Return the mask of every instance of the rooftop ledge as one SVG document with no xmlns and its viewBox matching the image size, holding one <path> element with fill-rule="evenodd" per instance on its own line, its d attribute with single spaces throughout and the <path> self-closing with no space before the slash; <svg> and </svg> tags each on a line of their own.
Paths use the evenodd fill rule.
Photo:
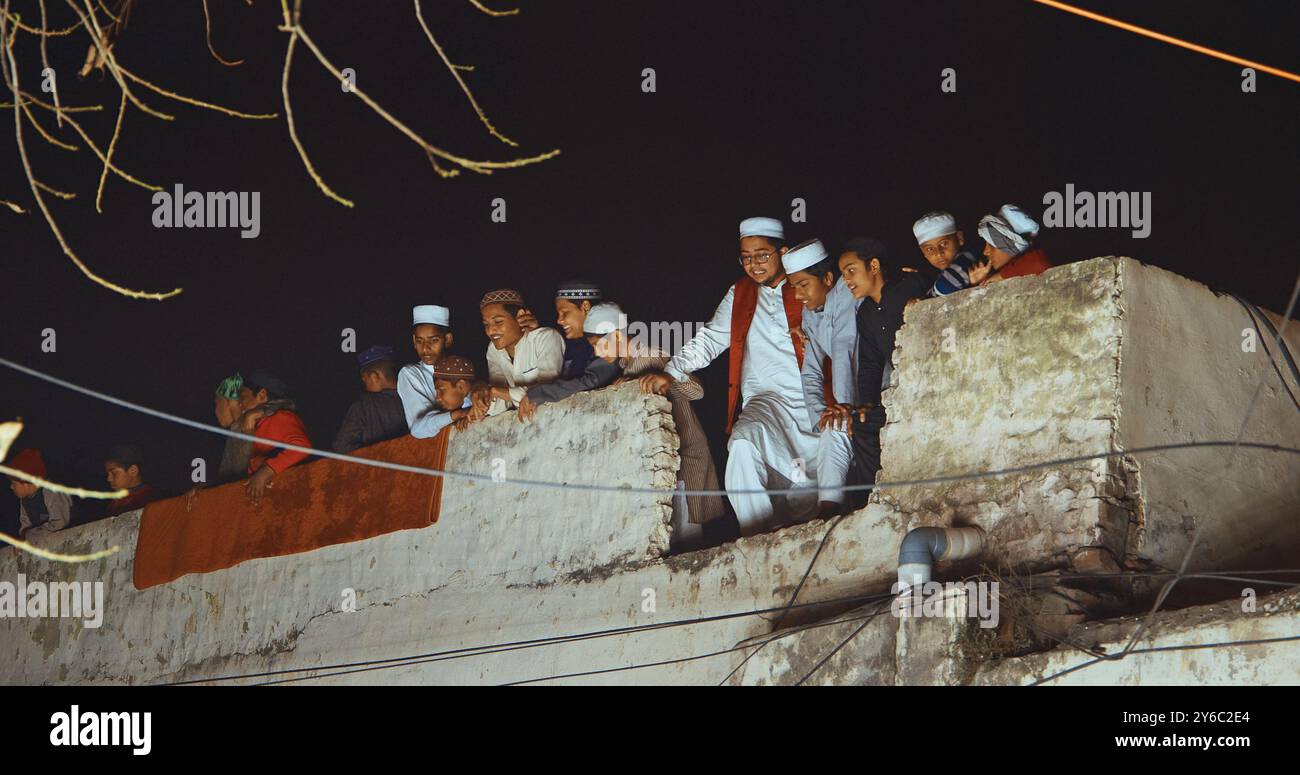
<svg viewBox="0 0 1300 775">
<path fill-rule="evenodd" d="M 458 480 L 446 480 L 436 523 L 300 553 L 267 557 L 137 590 L 132 582 L 140 511 L 52 535 L 47 548 L 77 553 L 117 545 L 122 551 L 96 562 L 70 566 L 0 551 L 0 581 L 103 581 L 105 609 L 98 629 L 71 618 L 0 618 L 0 683 L 151 683 L 337 664 L 764 609 L 786 604 L 826 533 L 826 522 L 812 522 L 701 551 L 668 556 L 670 505 L 677 464 L 677 439 L 666 400 L 625 384 L 541 407 L 533 423 L 493 417 L 451 438 L 445 469 L 496 477 L 663 489 L 663 497 Z M 1235 438 L 1251 395 L 1263 380 L 1244 439 L 1293 446 L 1300 437 L 1300 418 L 1263 352 L 1243 352 L 1243 330 L 1252 324 L 1239 304 L 1196 283 L 1127 258 L 1104 257 L 913 305 L 899 334 L 883 444 L 881 483 L 996 469 L 1168 443 Z M 1196 526 L 1202 531 L 1192 569 L 1262 569 L 1300 549 L 1300 456 L 1242 449 L 1225 477 L 1226 449 L 1204 448 L 1055 465 L 1020 474 L 938 485 L 889 488 L 837 526 L 818 558 L 798 599 L 811 602 L 889 589 L 899 542 L 909 528 L 924 525 L 980 525 L 990 536 L 987 562 L 1030 572 L 1068 567 L 1084 548 L 1101 549 L 1129 568 L 1178 565 Z M 720 650 L 771 630 L 768 618 L 752 616 L 494 655 L 444 660 L 316 682 L 370 681 L 496 683 Z M 330 496 L 333 511 L 428 508 L 427 496 L 406 485 L 384 488 L 382 472 L 353 487 L 354 464 L 327 460 L 286 471 L 269 496 L 280 509 Z M 699 683 L 722 680 L 739 659 L 727 656 L 614 674 L 606 680 Z M 371 447 L 366 454 L 399 459 L 429 443 L 406 438 Z M 194 519 L 221 519 L 200 501 Z M 1300 331 L 1293 327 L 1286 339 L 1300 352 Z"/>
</svg>

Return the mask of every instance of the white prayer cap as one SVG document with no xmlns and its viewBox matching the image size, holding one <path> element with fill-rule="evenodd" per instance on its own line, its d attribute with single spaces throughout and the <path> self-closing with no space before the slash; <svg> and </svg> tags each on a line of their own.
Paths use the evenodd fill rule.
<svg viewBox="0 0 1300 775">
<path fill-rule="evenodd" d="M 1030 217 L 1020 208 L 1013 204 L 1004 204 L 997 213 L 1008 222 L 1015 232 L 1023 236 L 1031 243 L 1039 231 L 1039 224 Z"/>
<path fill-rule="evenodd" d="M 918 243 L 918 245 L 935 238 L 955 233 L 957 230 L 955 218 L 950 212 L 931 212 L 922 216 L 913 224 L 913 231 Z"/>
<path fill-rule="evenodd" d="M 595 335 L 606 335 L 625 326 L 625 320 L 623 312 L 617 304 L 606 302 L 595 305 L 588 311 L 583 323 L 584 334 Z"/>
<path fill-rule="evenodd" d="M 828 258 L 828 254 L 822 242 L 818 239 L 812 239 L 802 243 L 786 252 L 782 259 L 784 269 L 787 274 L 804 270 Z"/>
<path fill-rule="evenodd" d="M 431 324 L 446 328 L 450 326 L 450 314 L 448 308 L 438 305 L 418 305 L 413 308 L 413 325 Z"/>
<path fill-rule="evenodd" d="M 785 236 L 782 222 L 778 219 L 766 217 L 751 217 L 740 221 L 739 232 L 739 238 L 759 236 L 783 240 Z"/>
</svg>

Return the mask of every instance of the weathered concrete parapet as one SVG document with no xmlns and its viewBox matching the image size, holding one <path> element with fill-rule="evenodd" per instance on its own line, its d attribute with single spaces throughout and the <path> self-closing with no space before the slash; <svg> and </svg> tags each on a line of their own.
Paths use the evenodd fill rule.
<svg viewBox="0 0 1300 775">
<path fill-rule="evenodd" d="M 797 632 L 772 643 L 731 676 L 740 683 L 794 680 L 852 634 L 862 620 L 828 624 L 808 620 L 890 589 L 900 540 L 912 526 L 977 524 L 988 533 L 988 563 L 1042 571 L 1108 552 L 1129 565 L 1178 563 L 1191 526 L 1203 526 L 1197 566 L 1231 570 L 1261 567 L 1269 551 L 1295 553 L 1300 507 L 1300 457 L 1243 451 L 1226 481 L 1203 486 L 1204 475 L 1222 472 L 1223 449 L 1065 464 L 1020 475 L 886 490 L 877 501 L 837 523 L 813 522 L 687 554 L 666 557 L 677 444 L 666 402 L 626 384 L 541 407 L 533 425 L 509 415 L 487 421 L 452 441 L 447 468 L 509 478 L 664 489 L 664 497 L 448 481 L 437 524 L 303 553 L 257 560 L 137 591 L 130 584 L 138 513 L 63 531 L 48 548 L 75 553 L 121 544 L 123 552 L 98 562 L 67 567 L 0 550 L 0 579 L 104 581 L 104 626 L 93 630 L 72 619 L 0 619 L 0 683 L 143 683 L 263 673 L 442 652 L 445 656 L 360 674 L 310 675 L 312 682 L 497 683 L 557 678 L 562 682 L 706 684 L 724 682 L 752 649 L 736 647 L 769 636 L 777 621 Z M 1300 419 L 1262 352 L 1243 353 L 1241 331 L 1250 324 L 1239 306 L 1199 285 L 1128 259 L 1101 258 L 914 305 L 901 332 L 883 442 L 883 483 L 1014 466 L 1175 441 L 1234 438 L 1254 386 L 1266 380 L 1244 438 L 1294 446 Z M 815 680 L 867 683 L 969 682 L 973 666 L 953 656 L 971 622 L 916 620 L 898 637 L 899 621 L 885 611 L 830 659 Z M 625 633 L 492 652 L 483 646 L 641 627 Z M 779 614 L 811 567 L 797 603 L 814 604 L 793 627 Z M 1292 327 L 1292 349 L 1300 353 L 1300 327 Z"/>
<path fill-rule="evenodd" d="M 642 394 L 635 383 L 615 387 L 577 394 L 568 400 L 542 405 L 532 421 L 520 424 L 513 412 L 480 422 L 454 437 L 447 455 L 446 470 L 515 479 L 666 491 L 664 496 L 581 491 L 576 489 L 532 487 L 461 480 L 449 481 L 444 489 L 439 529 L 432 539 L 438 543 L 438 556 L 464 573 L 486 576 L 508 575 L 511 582 L 534 583 L 568 573 L 578 573 L 666 555 L 671 531 L 671 495 L 679 465 L 678 442 L 668 402 L 661 397 Z"/>
<path fill-rule="evenodd" d="M 1231 298 L 1217 296 L 1205 286 L 1128 258 L 1107 257 L 1056 267 L 1037 277 L 1017 278 L 912 306 L 898 335 L 892 386 L 884 398 L 889 420 L 882 434 L 882 483 L 1021 466 L 1053 460 L 1172 443 L 1235 439 L 1256 386 L 1263 385 L 1244 439 L 1293 446 L 1300 437 L 1300 417 L 1263 352 L 1242 352 L 1243 330 L 1252 324 L 1244 310 Z M 1300 545 L 1300 456 L 1244 450 L 1222 481 L 1228 450 L 1205 448 L 1060 464 L 1015 475 L 887 490 L 880 496 L 906 524 L 979 525 L 988 532 L 992 558 L 1016 567 L 1039 570 L 1066 565 L 1081 547 L 1100 546 L 1132 564 L 1178 566 L 1194 525 L 1203 525 L 1200 550 L 1191 567 L 1233 568 L 1235 563 L 1266 564 Z M 1300 352 L 1300 325 L 1287 333 L 1293 351 Z"/>
<path fill-rule="evenodd" d="M 890 421 L 882 433 L 882 482 L 923 479 L 937 475 L 984 471 L 1114 450 L 1120 388 L 1118 361 L 1122 332 L 1117 259 L 1099 259 L 1058 267 L 1036 278 L 1020 278 L 913 305 L 898 336 L 892 384 L 884 399 Z M 883 501 L 922 524 L 977 524 L 988 531 L 991 549 L 1012 564 L 1046 565 L 1064 562 L 1075 547 L 1109 542 L 1121 550 L 1127 515 L 1117 516 L 1104 497 L 1111 465 L 1104 460 L 1068 464 L 1017 475 L 884 491 Z"/>
<path fill-rule="evenodd" d="M 508 597 L 510 587 L 549 586 L 558 579 L 599 576 L 664 555 L 668 550 L 672 493 L 677 466 L 677 440 L 667 402 L 628 384 L 540 407 L 532 423 L 518 423 L 513 413 L 489 419 L 452 438 L 446 464 L 448 470 L 517 479 L 663 489 L 665 497 L 458 480 L 446 482 L 439 522 L 422 530 L 406 530 L 293 555 L 252 560 L 223 571 L 187 575 L 169 583 L 137 591 L 132 584 L 133 561 L 140 511 L 54 533 L 44 545 L 54 551 L 81 553 L 118 545 L 121 551 L 100 561 L 71 566 L 0 550 L 0 582 L 103 581 L 105 602 L 102 626 L 92 629 L 70 618 L 0 618 L 0 683 L 83 682 L 146 682 L 204 667 L 210 672 L 229 662 L 277 662 L 276 656 L 293 652 L 312 621 L 344 610 L 352 599 L 359 611 L 371 606 L 390 609 L 403 598 L 433 599 L 433 606 L 418 619 L 377 626 L 366 616 L 372 633 L 394 644 L 419 642 L 422 633 L 456 624 L 438 617 L 449 606 L 437 600 L 438 590 L 465 595 L 487 607 L 503 604 L 473 592 L 489 589 Z M 322 657 L 324 649 L 298 657 Z"/>
</svg>

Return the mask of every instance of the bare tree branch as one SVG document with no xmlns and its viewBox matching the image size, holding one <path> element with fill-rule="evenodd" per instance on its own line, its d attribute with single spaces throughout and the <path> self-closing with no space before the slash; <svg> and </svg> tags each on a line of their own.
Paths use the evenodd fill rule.
<svg viewBox="0 0 1300 775">
<path fill-rule="evenodd" d="M 503 11 L 496 11 L 488 8 L 481 3 L 480 0 L 469 0 L 470 3 L 479 10 L 491 16 L 506 16 L 519 14 L 519 9 L 515 9 Z"/>
<path fill-rule="evenodd" d="M 501 134 L 493 125 L 477 102 L 471 91 L 461 76 L 456 65 L 451 62 L 429 28 L 423 17 L 421 0 L 413 0 L 416 17 L 427 38 L 467 97 L 475 112 L 491 134 L 509 146 L 517 147 L 518 143 Z"/>
<path fill-rule="evenodd" d="M 64 252 L 83 274 L 94 282 L 108 289 L 131 298 L 161 300 L 181 293 L 182 289 L 178 288 L 166 293 L 149 293 L 126 288 L 102 278 L 89 269 L 74 252 L 59 229 L 40 192 L 41 188 L 34 176 L 23 138 L 20 82 L 17 64 L 12 48 L 15 35 L 7 32 L 4 24 L 0 22 L 0 42 L 3 46 L 3 56 L 0 60 L 3 65 L 3 75 L 13 94 L 13 109 L 16 140 L 23 169 L 37 205 Z M 7 20 L 9 0 L 5 0 L 5 17 Z"/>
<path fill-rule="evenodd" d="M 211 39 L 211 26 L 208 0 L 202 0 L 205 23 L 205 35 L 208 49 L 215 60 L 226 66 L 236 66 L 244 64 L 244 60 L 229 61 L 220 56 L 213 47 Z"/>
</svg>

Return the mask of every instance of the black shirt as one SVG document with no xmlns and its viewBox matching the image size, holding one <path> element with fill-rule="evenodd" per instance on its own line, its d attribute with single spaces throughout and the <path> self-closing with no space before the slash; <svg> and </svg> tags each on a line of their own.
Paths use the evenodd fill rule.
<svg viewBox="0 0 1300 775">
<path fill-rule="evenodd" d="M 396 389 L 385 389 L 378 392 L 365 392 L 352 404 L 334 441 L 334 451 L 341 453 L 350 453 L 362 447 L 404 435 L 408 430 L 402 402 Z"/>
<path fill-rule="evenodd" d="M 859 342 L 858 379 L 858 395 L 860 403 L 879 405 L 883 379 L 892 358 L 896 334 L 902 324 L 905 305 L 912 299 L 924 298 L 932 282 L 922 273 L 908 272 L 882 290 L 879 304 L 869 297 L 863 298 L 856 314 Z"/>
<path fill-rule="evenodd" d="M 566 339 L 563 360 L 563 364 L 560 379 L 579 379 L 595 356 L 593 347 L 584 335 L 573 339 Z"/>
</svg>

